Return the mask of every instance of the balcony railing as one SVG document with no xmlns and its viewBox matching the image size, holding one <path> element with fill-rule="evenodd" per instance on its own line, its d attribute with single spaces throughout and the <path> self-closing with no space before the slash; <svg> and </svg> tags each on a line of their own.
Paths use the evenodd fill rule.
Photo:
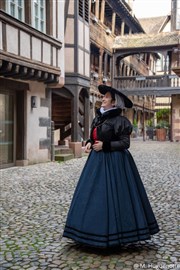
<svg viewBox="0 0 180 270">
<path fill-rule="evenodd" d="M 177 90 L 179 94 L 180 90 L 180 79 L 178 76 L 174 75 L 159 75 L 157 76 L 125 76 L 127 77 L 119 76 L 114 78 L 114 85 L 117 89 L 126 90 L 131 90 L 131 93 L 133 93 L 133 90 L 140 90 L 138 91 L 145 90 L 156 90 L 160 91 L 161 89 L 164 90 Z"/>
</svg>

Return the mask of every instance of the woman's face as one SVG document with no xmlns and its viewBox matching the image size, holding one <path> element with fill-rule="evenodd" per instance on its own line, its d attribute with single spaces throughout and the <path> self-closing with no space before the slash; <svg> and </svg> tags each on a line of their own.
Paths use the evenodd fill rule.
<svg viewBox="0 0 180 270">
<path fill-rule="evenodd" d="M 102 105 L 101 106 L 105 109 L 103 110 L 107 110 L 113 107 L 114 105 L 114 100 L 112 100 L 112 97 L 110 92 L 108 92 L 103 96 L 102 101 Z"/>
</svg>

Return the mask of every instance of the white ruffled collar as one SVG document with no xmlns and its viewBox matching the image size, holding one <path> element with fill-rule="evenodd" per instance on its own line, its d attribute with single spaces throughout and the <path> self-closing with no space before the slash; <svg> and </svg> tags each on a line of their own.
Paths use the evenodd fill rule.
<svg viewBox="0 0 180 270">
<path fill-rule="evenodd" d="M 102 114 L 108 111 L 117 109 L 117 107 L 113 107 L 109 109 L 105 110 L 104 109 L 102 106 L 100 109 L 101 114 Z"/>
</svg>

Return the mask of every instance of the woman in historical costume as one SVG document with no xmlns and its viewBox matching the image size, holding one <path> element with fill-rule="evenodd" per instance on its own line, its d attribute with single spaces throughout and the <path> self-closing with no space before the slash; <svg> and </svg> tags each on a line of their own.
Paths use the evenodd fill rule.
<svg viewBox="0 0 180 270">
<path fill-rule="evenodd" d="M 102 105 L 92 123 L 91 129 L 90 138 L 86 143 L 85 151 L 90 153 L 82 172 L 73 197 L 68 214 L 64 230 L 63 236 L 84 244 L 97 247 L 105 247 L 119 246 L 126 243 L 149 239 L 151 235 L 158 232 L 159 228 L 150 204 L 135 163 L 128 149 L 130 145 L 130 135 L 132 131 L 132 126 L 129 120 L 121 114 L 123 107 L 131 108 L 133 104 L 128 98 L 116 89 L 100 84 L 99 89 L 100 93 L 104 95 L 102 99 Z"/>
</svg>

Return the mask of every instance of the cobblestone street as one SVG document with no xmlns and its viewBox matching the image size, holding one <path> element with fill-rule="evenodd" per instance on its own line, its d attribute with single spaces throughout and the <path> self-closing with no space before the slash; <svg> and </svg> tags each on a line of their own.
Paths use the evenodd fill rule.
<svg viewBox="0 0 180 270">
<path fill-rule="evenodd" d="M 86 269 L 99 270 L 114 269 L 118 270 L 145 269 L 180 269 L 179 254 L 178 223 L 178 208 L 179 192 L 178 188 L 180 177 L 180 143 L 148 141 L 144 142 L 140 141 L 132 141 L 130 151 L 134 157 L 160 228 L 160 232 L 153 236 L 151 240 L 133 244 L 126 245 L 118 249 L 102 250 L 87 247 L 85 248 L 76 244 L 72 241 L 62 237 L 63 229 L 67 213 L 75 187 L 87 157 L 85 156 L 81 158 L 59 163 L 53 162 L 23 167 L 16 167 L 0 170 L 0 185 L 1 238 L 0 269 L 57 270 L 77 270 Z"/>
</svg>

